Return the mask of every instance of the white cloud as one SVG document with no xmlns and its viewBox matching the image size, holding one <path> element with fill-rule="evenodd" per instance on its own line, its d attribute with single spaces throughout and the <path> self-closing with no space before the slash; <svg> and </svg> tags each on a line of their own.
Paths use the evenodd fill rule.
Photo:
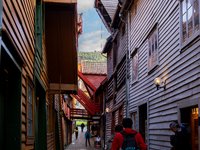
<svg viewBox="0 0 200 150">
<path fill-rule="evenodd" d="M 77 1 L 78 5 L 78 11 L 87 11 L 89 9 L 93 9 L 94 7 L 94 0 L 79 0 Z"/>
<path fill-rule="evenodd" d="M 89 33 L 83 34 L 83 38 L 91 38 L 91 37 L 99 35 L 100 37 L 100 34 L 104 32 L 105 31 L 97 30 L 99 31 L 94 31 Z"/>
<path fill-rule="evenodd" d="M 80 51 L 89 52 L 98 51 L 102 51 L 103 48 L 106 41 L 106 39 L 101 39 L 101 37 L 97 38 L 99 37 L 95 37 L 95 38 L 88 40 L 84 41 L 79 45 L 79 49 Z"/>
<path fill-rule="evenodd" d="M 87 22 L 86 21 L 86 25 L 89 26 L 99 26 L 100 22 L 98 21 L 96 21 L 91 23 Z"/>
</svg>

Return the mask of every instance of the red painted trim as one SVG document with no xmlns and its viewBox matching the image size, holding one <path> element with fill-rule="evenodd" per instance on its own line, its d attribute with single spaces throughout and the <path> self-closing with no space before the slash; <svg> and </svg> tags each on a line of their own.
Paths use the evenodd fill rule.
<svg viewBox="0 0 200 150">
<path fill-rule="evenodd" d="M 96 89 L 90 81 L 79 71 L 78 72 L 78 76 L 91 88 L 94 92 Z"/>
</svg>

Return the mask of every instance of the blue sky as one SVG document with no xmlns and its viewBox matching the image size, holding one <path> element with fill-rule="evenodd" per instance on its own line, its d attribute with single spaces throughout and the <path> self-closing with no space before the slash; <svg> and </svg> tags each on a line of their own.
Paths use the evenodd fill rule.
<svg viewBox="0 0 200 150">
<path fill-rule="evenodd" d="M 83 13 L 83 32 L 81 36 L 79 37 L 78 41 L 79 47 L 79 51 L 85 52 L 102 51 L 102 47 L 103 48 L 107 37 L 110 35 L 102 22 L 94 7 L 94 0 L 78 0 L 78 13 Z M 101 37 L 102 35 L 102 39 Z"/>
</svg>

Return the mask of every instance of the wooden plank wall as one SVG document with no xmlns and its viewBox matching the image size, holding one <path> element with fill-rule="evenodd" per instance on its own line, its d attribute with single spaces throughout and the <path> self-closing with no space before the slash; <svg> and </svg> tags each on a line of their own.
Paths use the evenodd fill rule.
<svg viewBox="0 0 200 150">
<path fill-rule="evenodd" d="M 58 124 L 59 132 L 59 136 L 60 140 L 59 138 L 60 142 L 60 148 L 61 146 L 61 139 L 60 141 L 61 137 L 61 128 L 60 127 L 61 119 L 59 114 L 60 108 L 59 94 L 55 94 L 54 96 L 55 106 L 55 110 L 57 110 L 57 114 L 54 115 L 57 115 L 58 119 Z"/>
<path fill-rule="evenodd" d="M 142 103 L 149 100 L 149 124 L 149 149 L 166 150 L 171 148 L 170 141 L 170 136 L 174 133 L 169 130 L 169 123 L 173 120 L 178 120 L 178 114 L 177 103 L 186 100 L 191 101 L 196 98 L 200 98 L 200 86 L 199 69 L 200 55 L 199 38 L 189 45 L 184 52 L 180 52 L 180 44 L 179 21 L 180 14 L 179 13 L 179 1 L 164 1 L 156 0 L 152 1 L 144 0 L 139 0 L 137 4 L 137 13 L 135 16 L 135 5 L 132 6 L 131 13 L 131 32 L 130 38 L 131 52 L 138 46 L 139 62 L 139 82 L 130 85 L 130 100 L 129 105 L 131 111 L 137 110 L 137 107 Z M 156 24 L 158 22 L 159 42 L 159 67 L 150 73 L 147 72 L 147 57 L 148 43 L 147 36 Z M 158 90 L 156 88 L 153 81 L 158 76 L 167 80 L 167 90 L 162 89 Z M 130 62 L 130 68 L 131 66 L 131 60 Z"/>
<path fill-rule="evenodd" d="M 113 54 L 113 48 L 112 48 L 108 51 L 107 56 L 107 76 L 108 82 L 112 76 L 113 72 L 113 56 L 112 58 Z"/>
<path fill-rule="evenodd" d="M 4 29 L 10 34 L 11 38 L 25 60 L 27 64 L 27 66 L 22 68 L 22 149 L 34 149 L 34 145 L 26 145 L 26 107 L 27 109 L 26 102 L 26 93 L 27 89 L 26 84 L 26 79 L 27 75 L 29 75 L 33 82 L 33 71 L 34 55 L 35 41 L 34 43 L 35 38 L 34 21 L 34 5 L 32 0 L 27 0 L 22 2 L 21 0 L 11 1 L 13 0 L 3 0 L 3 29 Z"/>
<path fill-rule="evenodd" d="M 108 142 L 108 138 L 109 139 L 111 135 L 111 131 L 112 119 L 112 113 L 108 113 L 107 115 L 106 113 L 106 142 Z M 106 108 L 109 108 L 111 110 L 113 103 L 113 101 L 111 100 L 109 101 L 107 101 L 106 104 Z"/>
<path fill-rule="evenodd" d="M 112 78 L 108 84 L 107 96 L 107 100 L 108 99 L 112 98 L 114 93 L 113 94 L 113 89 L 114 79 Z"/>
</svg>

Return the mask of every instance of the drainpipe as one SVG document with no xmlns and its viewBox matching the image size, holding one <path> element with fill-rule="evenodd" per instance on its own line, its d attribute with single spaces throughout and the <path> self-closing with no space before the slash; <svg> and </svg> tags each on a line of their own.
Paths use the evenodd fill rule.
<svg viewBox="0 0 200 150">
<path fill-rule="evenodd" d="M 126 117 L 129 117 L 128 103 L 129 101 L 129 81 L 128 72 L 129 58 L 129 48 L 128 43 L 129 45 L 128 38 L 129 40 L 128 35 L 128 21 L 127 23 L 128 19 L 128 14 L 127 17 L 126 21 L 124 20 L 123 19 L 124 16 L 121 14 L 119 14 L 119 16 L 121 20 L 121 21 L 125 23 L 127 27 L 127 35 L 126 33 L 127 37 L 127 44 L 126 59 Z"/>
</svg>

